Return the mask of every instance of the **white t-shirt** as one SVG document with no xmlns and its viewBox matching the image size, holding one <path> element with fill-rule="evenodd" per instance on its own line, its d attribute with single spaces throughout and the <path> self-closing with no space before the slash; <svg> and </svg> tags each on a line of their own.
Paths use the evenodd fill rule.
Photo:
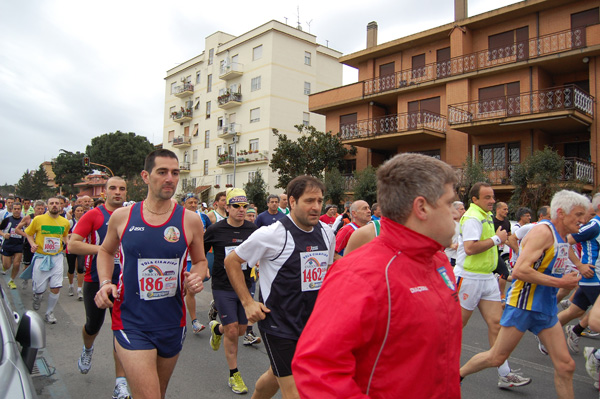
<svg viewBox="0 0 600 399">
<path fill-rule="evenodd" d="M 459 236 L 456 265 L 454 271 L 455 276 L 479 280 L 486 280 L 493 277 L 492 273 L 487 274 L 475 273 L 464 270 L 463 266 L 467 255 L 464 249 L 464 241 L 480 241 L 483 230 L 483 227 L 480 221 L 474 218 L 467 218 L 462 226 L 462 232 Z"/>
<path fill-rule="evenodd" d="M 460 226 L 459 222 L 455 221 L 455 233 L 452 239 L 452 244 L 457 244 L 460 233 Z M 452 259 L 456 259 L 457 257 L 457 249 L 447 248 L 446 247 L 445 252 L 449 260 Z"/>
</svg>

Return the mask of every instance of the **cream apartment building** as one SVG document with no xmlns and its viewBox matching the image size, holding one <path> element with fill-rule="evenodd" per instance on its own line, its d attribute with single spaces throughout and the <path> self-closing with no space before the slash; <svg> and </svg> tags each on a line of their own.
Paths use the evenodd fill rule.
<svg viewBox="0 0 600 399">
<path fill-rule="evenodd" d="M 315 126 L 318 130 L 325 131 L 325 116 L 309 112 L 308 99 L 310 94 L 342 85 L 342 65 L 337 61 L 342 53 L 316 43 L 316 36 L 291 26 L 273 20 L 239 36 L 235 36 L 218 31 L 205 38 L 205 50 L 199 55 L 168 71 L 165 80 L 165 98 L 163 147 L 174 151 L 180 159 L 181 177 L 179 191 L 197 191 L 204 202 L 212 202 L 214 195 L 230 186 L 242 187 L 259 169 L 267 184 L 269 192 L 278 193 L 282 189 L 275 189 L 278 175 L 269 168 L 269 163 L 278 141 L 272 132 L 273 127 L 292 138 L 298 135 L 294 125 L 303 124 Z"/>
</svg>

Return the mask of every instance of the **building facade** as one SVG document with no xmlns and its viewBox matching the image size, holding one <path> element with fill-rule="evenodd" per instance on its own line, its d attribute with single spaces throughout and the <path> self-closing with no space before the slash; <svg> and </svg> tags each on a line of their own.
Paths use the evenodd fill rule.
<svg viewBox="0 0 600 399">
<path fill-rule="evenodd" d="M 163 147 L 178 153 L 181 165 L 181 182 L 179 190 L 199 192 L 204 202 L 212 202 L 214 195 L 230 186 L 242 187 L 260 170 L 270 192 L 282 192 L 275 188 L 278 176 L 267 166 L 278 141 L 271 130 L 276 129 L 292 138 L 298 135 L 295 125 L 312 125 L 322 132 L 325 128 L 325 117 L 308 111 L 308 98 L 311 93 L 339 86 L 342 82 L 342 66 L 339 62 L 340 53 L 317 43 L 315 36 L 277 21 L 271 21 L 237 37 L 218 31 L 205 39 L 205 50 L 198 56 L 168 71 L 166 80 Z"/>
<path fill-rule="evenodd" d="M 455 0 L 456 21 L 452 23 L 378 45 L 376 23 L 370 23 L 367 29 L 367 49 L 340 58 L 340 62 L 358 69 L 359 82 L 310 95 L 310 111 L 326 115 L 326 131 L 340 132 L 344 143 L 358 146 L 358 155 L 350 161 L 359 171 L 369 165 L 377 166 L 397 153 L 418 152 L 437 157 L 457 168 L 461 168 L 469 155 L 481 160 L 497 192 L 508 194 L 514 189 L 510 179 L 513 168 L 534 152 L 549 146 L 566 158 L 563 179 L 583 181 L 590 192 L 599 184 L 598 165 L 600 152 L 597 98 L 600 88 L 600 31 L 598 2 L 590 0 L 530 0 L 466 18 L 466 0 Z"/>
</svg>

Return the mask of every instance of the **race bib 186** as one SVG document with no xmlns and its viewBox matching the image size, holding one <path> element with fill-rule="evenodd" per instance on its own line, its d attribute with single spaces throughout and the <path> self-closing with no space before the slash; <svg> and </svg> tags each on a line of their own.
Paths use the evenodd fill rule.
<svg viewBox="0 0 600 399">
<path fill-rule="evenodd" d="M 138 278 L 140 299 L 145 300 L 153 300 L 162 299 L 175 296 L 178 287 L 179 259 L 138 259 Z"/>
</svg>

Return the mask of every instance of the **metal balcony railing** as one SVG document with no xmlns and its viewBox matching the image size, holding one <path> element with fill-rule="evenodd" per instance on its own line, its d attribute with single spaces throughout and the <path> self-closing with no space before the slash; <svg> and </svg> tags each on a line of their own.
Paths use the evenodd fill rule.
<svg viewBox="0 0 600 399">
<path fill-rule="evenodd" d="M 177 145 L 190 145 L 191 143 L 191 137 L 187 136 L 182 136 L 178 137 L 175 137 L 173 140 L 172 145 L 176 146 Z"/>
<path fill-rule="evenodd" d="M 497 66 L 559 53 L 586 46 L 586 28 L 582 27 L 557 32 L 516 43 L 506 47 L 486 49 L 473 53 L 467 54 L 444 61 L 428 64 L 421 67 L 408 69 L 389 75 L 363 81 L 363 95 L 365 96 L 410 86 L 421 83 L 477 71 Z"/>
<path fill-rule="evenodd" d="M 510 117 L 575 109 L 593 118 L 593 108 L 594 98 L 590 95 L 575 85 L 566 85 L 561 87 L 557 87 L 514 95 L 454 104 L 448 106 L 448 121 L 449 125 L 468 123 L 476 121 Z"/>
<path fill-rule="evenodd" d="M 565 161 L 562 179 L 566 181 L 578 181 L 589 184 L 594 184 L 594 171 L 595 167 L 593 163 L 582 159 L 576 158 L 565 158 L 564 161 Z"/>
<path fill-rule="evenodd" d="M 342 140 L 348 140 L 371 137 L 403 132 L 420 129 L 425 129 L 445 133 L 447 128 L 446 117 L 432 112 L 424 111 L 390 115 L 374 118 L 361 120 L 354 123 L 344 124 L 340 126 L 340 131 Z"/>
<path fill-rule="evenodd" d="M 194 90 L 194 85 L 190 83 L 185 83 L 185 84 L 178 86 L 177 86 L 174 88 L 173 93 L 175 95 L 180 94 L 184 92 L 189 92 L 189 91 L 193 92 Z"/>
<path fill-rule="evenodd" d="M 218 99 L 218 105 L 220 106 L 224 105 L 229 102 L 235 101 L 236 102 L 241 102 L 242 97 L 241 93 L 235 92 L 231 92 L 219 96 Z"/>
</svg>

